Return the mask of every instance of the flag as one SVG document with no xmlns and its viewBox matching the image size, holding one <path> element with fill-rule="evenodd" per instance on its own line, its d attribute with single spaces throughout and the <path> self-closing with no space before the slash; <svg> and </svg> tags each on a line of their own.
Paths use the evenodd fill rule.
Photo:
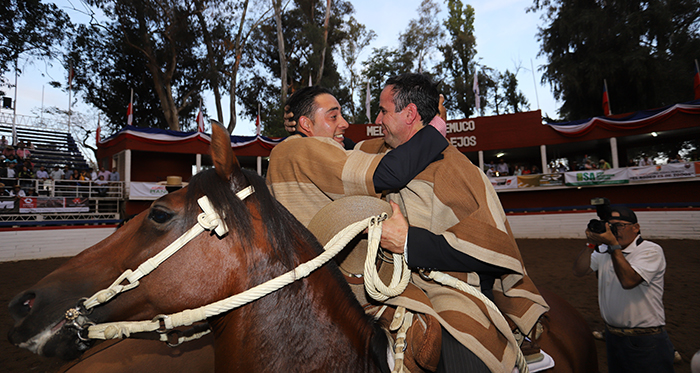
<svg viewBox="0 0 700 373">
<path fill-rule="evenodd" d="M 127 125 L 132 125 L 133 121 L 133 104 L 131 101 L 128 106 L 127 113 Z"/>
<path fill-rule="evenodd" d="M 604 114 L 605 116 L 609 116 L 613 114 L 612 113 L 610 106 L 608 93 L 607 84 L 606 80 L 604 78 L 604 88 L 602 105 Z"/>
<path fill-rule="evenodd" d="M 480 97 L 479 88 L 478 77 L 478 73 L 475 69 L 474 75 L 473 90 L 475 98 L 475 107 L 477 112 L 477 116 L 480 111 Z"/>
<path fill-rule="evenodd" d="M 256 126 L 256 136 L 260 136 L 261 135 L 260 118 L 260 110 L 258 106 L 258 114 L 257 114 L 255 126 Z"/>
<path fill-rule="evenodd" d="M 131 89 L 131 95 L 130 102 L 128 106 L 127 113 L 127 125 L 132 125 L 133 121 L 133 89 Z"/>
<path fill-rule="evenodd" d="M 695 66 L 694 87 L 694 99 L 696 100 L 700 99 L 700 67 L 698 66 L 698 62 L 699 61 L 695 60 Z"/>
<path fill-rule="evenodd" d="M 101 130 L 100 119 L 98 116 L 98 123 L 96 131 L 96 144 L 99 144 L 100 142 Z"/>
<path fill-rule="evenodd" d="M 198 132 L 204 132 L 205 128 L 204 127 L 204 120 L 201 105 L 201 99 L 200 102 L 198 113 L 196 117 L 197 129 Z"/>
<path fill-rule="evenodd" d="M 365 106 L 366 108 L 366 114 L 369 123 L 372 123 L 372 120 L 370 107 L 371 107 L 370 103 L 371 97 L 370 84 L 369 80 L 367 81 L 366 94 Z"/>
</svg>

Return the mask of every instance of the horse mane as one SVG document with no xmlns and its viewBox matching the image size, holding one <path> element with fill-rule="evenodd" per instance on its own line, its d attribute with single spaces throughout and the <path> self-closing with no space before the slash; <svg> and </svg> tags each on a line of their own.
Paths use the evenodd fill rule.
<svg viewBox="0 0 700 373">
<path fill-rule="evenodd" d="M 211 169 L 199 173 L 190 180 L 186 197 L 186 216 L 194 220 L 186 224 L 193 224 L 200 211 L 196 201 L 201 195 L 207 195 L 217 213 L 223 217 L 230 230 L 229 235 L 235 230 L 234 236 L 244 247 L 252 247 L 255 235 L 252 218 L 245 201 L 239 200 L 235 193 L 249 185 L 253 186 L 256 192 L 247 199 L 253 199 L 258 208 L 267 239 L 271 248 L 270 253 L 272 261 L 276 261 L 289 270 L 302 263 L 298 250 L 292 250 L 291 247 L 309 247 L 315 256 L 325 251 L 313 234 L 302 224 L 282 205 L 272 196 L 264 179 L 251 170 L 242 169 L 243 177 L 233 177 L 231 182 L 222 179 Z M 379 321 L 366 314 L 355 298 L 335 262 L 331 260 L 326 264 L 340 288 L 334 293 L 349 300 L 350 305 L 359 309 L 363 326 L 371 329 L 368 352 L 381 372 L 389 372 L 386 356 L 388 342 L 384 329 Z M 300 286 L 298 282 L 288 286 L 294 287 Z"/>
</svg>

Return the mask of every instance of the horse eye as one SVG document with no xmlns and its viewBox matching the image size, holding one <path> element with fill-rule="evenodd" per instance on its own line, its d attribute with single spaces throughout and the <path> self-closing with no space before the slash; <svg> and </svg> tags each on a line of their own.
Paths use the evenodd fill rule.
<svg viewBox="0 0 700 373">
<path fill-rule="evenodd" d="M 154 209 L 150 212 L 149 216 L 149 220 L 150 219 L 157 223 L 161 224 L 166 222 L 172 218 L 172 214 L 169 213 L 163 210 L 158 209 Z"/>
</svg>

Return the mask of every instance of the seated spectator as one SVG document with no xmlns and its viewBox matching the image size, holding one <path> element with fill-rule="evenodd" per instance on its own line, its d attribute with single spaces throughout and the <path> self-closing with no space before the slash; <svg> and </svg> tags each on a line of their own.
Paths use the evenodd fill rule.
<svg viewBox="0 0 700 373">
<path fill-rule="evenodd" d="M 497 170 L 499 176 L 507 176 L 509 173 L 509 166 L 502 157 L 499 161 L 498 165 L 496 167 L 496 172 Z"/>
<path fill-rule="evenodd" d="M 489 177 L 494 177 L 496 176 L 496 172 L 494 168 L 488 167 L 487 166 L 486 175 Z"/>
<path fill-rule="evenodd" d="M 539 174 L 541 173 L 539 169 L 536 165 L 532 165 L 530 169 L 530 174 Z"/>
<path fill-rule="evenodd" d="M 10 179 L 14 179 L 17 177 L 16 172 L 16 163 L 10 163 L 8 164 L 7 165 L 6 174 L 6 178 Z"/>
<path fill-rule="evenodd" d="M 39 196 L 35 189 L 33 187 L 29 187 L 26 193 L 26 196 L 29 197 L 37 197 Z"/>
<path fill-rule="evenodd" d="M 676 154 L 675 156 L 670 159 L 668 163 L 683 163 L 684 161 L 680 154 Z"/>
<path fill-rule="evenodd" d="M 9 144 L 8 140 L 7 140 L 5 135 L 2 135 L 1 139 L 0 137 L 0 150 L 4 150 Z"/>
<path fill-rule="evenodd" d="M 6 190 L 5 185 L 4 183 L 0 182 L 0 197 L 4 197 L 9 196 L 9 192 Z"/>
<path fill-rule="evenodd" d="M 35 178 L 35 173 L 30 169 L 26 166 L 22 166 L 21 170 L 17 173 L 17 178 L 20 179 L 20 184 L 24 187 L 25 187 L 34 183 L 30 180 Z"/>
<path fill-rule="evenodd" d="M 20 159 L 24 160 L 29 158 L 31 154 L 30 150 L 25 147 L 24 143 L 20 142 L 17 149 L 16 150 L 16 154 Z"/>
<path fill-rule="evenodd" d="M 522 175 L 523 173 L 523 175 L 527 175 L 531 174 L 531 170 L 532 169 L 528 168 L 523 167 Z"/>
<path fill-rule="evenodd" d="M 31 151 L 35 150 L 35 146 L 33 145 L 31 141 L 27 141 L 25 148 L 30 150 Z"/>
<path fill-rule="evenodd" d="M 97 181 L 95 181 L 96 188 L 99 196 L 104 198 L 107 194 L 107 186 L 108 182 L 105 180 L 103 175 L 99 175 Z"/>
<path fill-rule="evenodd" d="M 89 178 L 89 180 L 94 181 L 96 181 L 98 178 L 98 173 L 96 169 L 90 169 Z"/>
<path fill-rule="evenodd" d="M 522 175 L 522 171 L 523 172 L 520 166 L 516 164 L 514 168 L 513 175 Z"/>
<path fill-rule="evenodd" d="M 606 170 L 611 169 L 611 165 L 606 161 L 604 159 L 600 159 L 599 162 L 599 169 Z"/>
<path fill-rule="evenodd" d="M 650 156 L 645 156 L 639 160 L 639 162 L 638 166 L 649 166 L 654 165 L 654 162 L 648 157 Z"/>
<path fill-rule="evenodd" d="M 589 160 L 587 160 L 585 161 L 584 170 L 592 170 L 596 169 L 595 165 Z"/>
<path fill-rule="evenodd" d="M 9 158 L 13 157 L 13 160 L 16 155 L 14 147 L 12 145 L 8 145 L 7 147 L 3 149 L 3 155 L 5 155 L 6 159 L 11 159 Z"/>
<path fill-rule="evenodd" d="M 9 193 L 9 195 L 15 197 L 17 200 L 19 197 L 23 197 L 26 196 L 25 191 L 20 188 L 22 187 L 18 184 L 14 185 L 12 190 Z"/>
</svg>

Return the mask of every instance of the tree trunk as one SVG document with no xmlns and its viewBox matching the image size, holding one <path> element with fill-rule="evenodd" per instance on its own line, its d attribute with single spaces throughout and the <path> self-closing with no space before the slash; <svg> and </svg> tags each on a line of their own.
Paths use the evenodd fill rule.
<svg viewBox="0 0 700 373">
<path fill-rule="evenodd" d="M 287 77 L 287 61 L 285 51 L 284 36 L 282 31 L 281 8 L 281 0 L 273 0 L 273 5 L 275 14 L 275 18 L 277 29 L 278 49 L 280 60 L 281 96 L 280 94 L 282 106 L 286 102 L 288 86 Z"/>
<path fill-rule="evenodd" d="M 196 14 L 203 33 L 203 37 L 207 50 L 207 57 L 209 68 L 208 79 L 214 93 L 218 121 L 223 123 L 223 112 L 221 102 L 221 95 L 218 80 L 219 82 L 219 71 L 216 66 L 214 53 L 211 36 L 210 34 L 203 14 L 204 8 L 202 0 L 197 0 L 196 3 L 197 10 Z"/>
<path fill-rule="evenodd" d="M 329 31 L 329 24 L 331 4 L 331 0 L 326 0 L 327 4 L 324 23 L 324 36 L 323 47 L 321 52 L 321 56 L 320 67 L 316 79 L 317 84 L 320 84 L 321 79 L 323 75 L 325 61 L 325 57 L 327 48 L 327 43 Z"/>
<path fill-rule="evenodd" d="M 237 123 L 236 101 L 237 85 L 237 74 L 239 70 L 242 57 L 243 49 L 245 42 L 243 36 L 243 30 L 247 12 L 249 0 L 244 0 L 243 9 L 240 22 L 234 45 L 234 62 L 230 76 L 230 115 L 228 129 L 229 133 L 233 133 Z"/>
</svg>

